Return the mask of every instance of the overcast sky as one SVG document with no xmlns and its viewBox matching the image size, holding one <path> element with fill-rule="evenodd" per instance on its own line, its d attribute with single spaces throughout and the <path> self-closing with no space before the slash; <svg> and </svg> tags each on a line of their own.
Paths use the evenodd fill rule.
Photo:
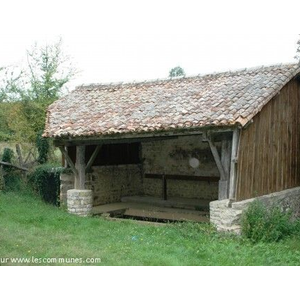
<svg viewBox="0 0 300 300">
<path fill-rule="evenodd" d="M 251 1 L 251 6 L 242 1 L 158 1 L 154 0 L 150 1 L 94 1 L 90 0 L 80 1 L 41 1 L 31 0 L 21 1 L 9 0 L 1 3 L 0 33 L 1 45 L 0 66 L 12 64 L 20 64 L 25 58 L 26 49 L 30 48 L 36 41 L 38 44 L 51 43 L 62 37 L 65 52 L 70 55 L 75 66 L 81 71 L 72 84 L 141 80 L 167 77 L 170 69 L 178 65 L 182 66 L 188 75 L 201 74 L 240 68 L 289 62 L 293 62 L 296 50 L 296 43 L 299 37 L 299 3 L 278 2 Z M 286 6 L 288 14 L 283 11 Z"/>
</svg>

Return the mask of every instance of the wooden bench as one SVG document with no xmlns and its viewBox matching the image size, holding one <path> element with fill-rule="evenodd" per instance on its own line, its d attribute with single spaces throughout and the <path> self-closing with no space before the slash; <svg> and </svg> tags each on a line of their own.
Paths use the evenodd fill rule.
<svg viewBox="0 0 300 300">
<path fill-rule="evenodd" d="M 220 181 L 220 177 L 214 177 L 200 176 L 180 175 L 157 174 L 150 174 L 148 173 L 144 175 L 145 178 L 150 179 L 161 179 L 162 181 L 162 197 L 165 201 L 166 200 L 168 199 L 167 190 L 167 180 L 172 180 L 191 181 L 210 182 L 218 182 Z"/>
</svg>

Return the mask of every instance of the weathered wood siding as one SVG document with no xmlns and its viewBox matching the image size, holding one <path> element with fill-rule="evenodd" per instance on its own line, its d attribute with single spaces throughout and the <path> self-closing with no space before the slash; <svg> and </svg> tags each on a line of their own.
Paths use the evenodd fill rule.
<svg viewBox="0 0 300 300">
<path fill-rule="evenodd" d="M 255 118 L 253 124 L 244 130 L 242 129 L 239 152 L 237 190 L 237 200 L 243 200 L 295 187 L 300 185 L 300 96 L 299 81 L 293 80 L 283 88 L 280 94 L 273 98 Z"/>
</svg>

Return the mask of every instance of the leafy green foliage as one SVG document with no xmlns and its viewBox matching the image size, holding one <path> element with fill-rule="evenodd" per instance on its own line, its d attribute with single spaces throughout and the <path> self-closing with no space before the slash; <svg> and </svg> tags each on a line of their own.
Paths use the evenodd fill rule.
<svg viewBox="0 0 300 300">
<path fill-rule="evenodd" d="M 55 166 L 51 165 L 44 164 L 44 165 L 39 166 L 30 174 L 29 181 L 32 185 L 34 190 L 38 192 L 44 201 L 51 204 L 57 205 L 59 204 L 58 200 L 60 191 L 60 175 L 63 169 Z"/>
<path fill-rule="evenodd" d="M 14 167 L 8 166 L 3 166 L 2 169 L 3 169 L 3 173 L 2 175 L 4 180 L 4 184 L 2 184 L 2 188 L 3 187 L 5 191 L 15 191 L 20 190 L 20 189 L 23 184 L 22 178 L 20 171 L 13 168 Z M 13 163 L 14 156 L 14 152 L 10 148 L 6 148 L 3 150 L 2 161 L 9 163 Z"/>
<path fill-rule="evenodd" d="M 171 69 L 169 73 L 169 77 L 172 78 L 183 76 L 185 76 L 186 75 L 184 69 L 179 66 L 176 67 Z"/>
<path fill-rule="evenodd" d="M 38 152 L 38 162 L 41 164 L 45 164 L 48 160 L 49 152 L 50 148 L 49 141 L 48 139 L 42 137 L 43 132 L 42 131 L 37 135 L 36 144 Z"/>
<path fill-rule="evenodd" d="M 62 52 L 62 43 L 61 40 L 51 45 L 47 45 L 43 47 L 34 46 L 31 50 L 27 52 L 27 65 L 22 71 L 15 67 L 0 68 L 0 141 L 6 141 L 11 140 L 19 142 L 35 143 L 38 133 L 44 129 L 46 114 L 46 110 L 48 106 L 67 92 L 66 84 L 74 77 L 76 72 L 72 66 L 69 57 Z"/>
<path fill-rule="evenodd" d="M 12 161 L 14 157 L 14 153 L 12 149 L 8 148 L 4 148 L 3 152 L 2 159 L 3 162 L 12 163 Z M 12 167 L 10 166 L 3 166 L 4 171 L 8 172 L 12 170 Z"/>
<path fill-rule="evenodd" d="M 277 242 L 297 232 L 299 227 L 297 222 L 292 219 L 291 214 L 287 212 L 283 212 L 279 206 L 273 205 L 266 205 L 259 201 L 255 201 L 249 205 L 249 206 L 242 218 L 242 232 L 245 237 L 250 240 L 254 243 L 263 242 Z"/>
<path fill-rule="evenodd" d="M 0 103 L 3 102 L 11 102 L 21 100 L 21 98 L 20 97 L 24 88 L 23 85 L 24 84 L 23 77 L 23 71 L 19 70 L 18 69 L 17 67 L 13 66 L 6 66 L 8 67 L 4 67 L 0 68 Z"/>
<path fill-rule="evenodd" d="M 17 101 L 19 102 L 10 103 L 10 109 L 8 113 L 7 119 L 8 126 L 11 133 L 11 139 L 20 142 L 28 142 L 34 144 L 36 141 L 36 137 L 39 132 L 44 128 L 45 120 L 46 103 L 42 103 L 31 101 Z"/>
<path fill-rule="evenodd" d="M 63 95 L 65 86 L 76 73 L 75 69 L 71 65 L 69 57 L 63 54 L 62 49 L 62 42 L 60 39 L 58 42 L 52 45 L 47 45 L 43 47 L 34 46 L 31 50 L 27 52 L 29 74 L 30 81 L 29 98 L 34 101 L 53 102 Z"/>
<path fill-rule="evenodd" d="M 11 139 L 12 135 L 12 131 L 10 127 L 9 126 L 9 119 L 11 108 L 11 103 L 1 103 L 0 101 L 0 142 L 3 142 L 8 141 Z"/>
</svg>

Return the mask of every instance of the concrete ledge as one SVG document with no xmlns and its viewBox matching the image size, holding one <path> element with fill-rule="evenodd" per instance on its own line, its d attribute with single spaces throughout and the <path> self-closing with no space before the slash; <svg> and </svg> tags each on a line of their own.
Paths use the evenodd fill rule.
<svg viewBox="0 0 300 300">
<path fill-rule="evenodd" d="M 241 218 L 243 213 L 253 201 L 260 201 L 268 205 L 277 205 L 281 207 L 283 211 L 291 211 L 294 218 L 300 218 L 300 187 L 297 188 L 286 190 L 279 192 L 246 200 L 245 201 L 237 202 L 231 204 L 229 200 L 215 201 L 210 203 L 210 220 L 213 225 L 215 225 L 218 231 L 233 232 L 239 234 L 241 233 Z"/>
<path fill-rule="evenodd" d="M 90 190 L 77 190 L 73 189 L 67 191 L 67 204 L 68 212 L 72 214 L 75 214 L 81 216 L 87 216 L 91 215 L 93 204 L 93 192 Z"/>
</svg>

